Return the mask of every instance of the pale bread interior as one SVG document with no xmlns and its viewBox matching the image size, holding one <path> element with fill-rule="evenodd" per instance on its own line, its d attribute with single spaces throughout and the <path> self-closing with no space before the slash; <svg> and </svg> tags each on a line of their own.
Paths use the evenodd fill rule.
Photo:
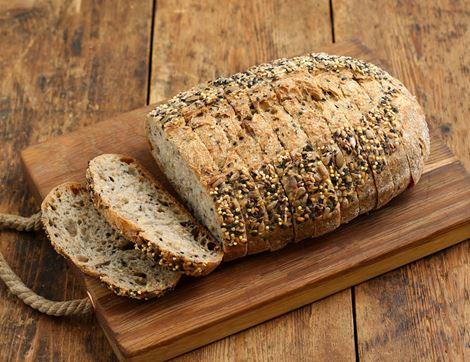
<svg viewBox="0 0 470 362">
<path fill-rule="evenodd" d="M 157 296 L 174 287 L 180 278 L 180 274 L 164 269 L 156 265 L 154 261 L 142 254 L 139 250 L 135 250 L 133 244 L 118 234 L 104 219 L 96 210 L 86 189 L 78 184 L 67 183 L 57 187 L 45 199 L 42 206 L 42 216 L 46 230 L 50 237 L 53 246 L 59 253 L 68 258 L 83 271 L 89 275 L 97 277 L 118 294 L 139 298 Z"/>
<path fill-rule="evenodd" d="M 133 224 L 139 229 L 140 233 L 147 242 L 155 245 L 160 250 L 200 263 L 219 263 L 221 256 L 220 251 L 215 250 L 217 245 L 215 241 L 208 233 L 202 232 L 188 212 L 179 206 L 173 199 L 169 197 L 166 191 L 159 188 L 136 164 L 123 156 L 111 154 L 105 154 L 93 159 L 89 165 L 89 174 L 93 179 L 93 191 L 97 194 L 103 205 L 109 206 L 115 215 Z"/>
</svg>

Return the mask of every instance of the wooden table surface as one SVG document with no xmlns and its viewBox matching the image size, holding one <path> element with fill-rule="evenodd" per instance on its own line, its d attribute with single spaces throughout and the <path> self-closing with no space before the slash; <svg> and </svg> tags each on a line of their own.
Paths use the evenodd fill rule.
<svg viewBox="0 0 470 362">
<path fill-rule="evenodd" d="M 31 214 L 38 206 L 29 194 L 18 154 L 23 147 L 101 120 L 112 115 L 167 98 L 197 82 L 232 73 L 253 64 L 283 56 L 290 56 L 321 49 L 322 44 L 358 38 L 388 63 L 390 72 L 402 80 L 415 93 L 425 109 L 429 125 L 437 130 L 466 168 L 470 171 L 470 96 L 467 90 L 470 85 L 470 3 L 463 0 L 415 1 L 361 0 L 232 1 L 162 0 L 133 1 L 52 0 L 0 0 L 0 212 Z M 177 360 L 289 360 L 351 361 L 358 360 L 435 360 L 460 361 L 470 354 L 469 312 L 470 243 L 466 241 L 454 247 L 185 355 Z M 47 317 L 31 310 L 12 297 L 1 283 L 0 288 L 0 360 L 113 360 L 114 356 L 94 317 L 64 319 Z M 84 296 L 81 284 L 63 260 L 54 253 L 43 235 L 21 235 L 3 231 L 0 235 L 0 247 L 13 269 L 37 292 L 49 298 L 60 300 Z"/>
</svg>

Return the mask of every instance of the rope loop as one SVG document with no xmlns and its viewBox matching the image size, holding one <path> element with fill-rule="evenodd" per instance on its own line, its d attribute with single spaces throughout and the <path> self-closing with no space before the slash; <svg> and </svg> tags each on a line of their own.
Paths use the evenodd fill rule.
<svg viewBox="0 0 470 362">
<path fill-rule="evenodd" d="M 64 301 L 55 301 L 49 300 L 37 294 L 25 285 L 17 275 L 12 270 L 3 256 L 0 251 L 0 279 L 2 279 L 12 294 L 16 296 L 27 305 L 34 309 L 51 316 L 68 316 L 89 314 L 92 310 L 91 301 L 87 298 Z M 0 230 L 11 229 L 19 231 L 37 231 L 42 229 L 41 213 L 39 212 L 29 217 L 25 217 L 0 213 Z"/>
</svg>

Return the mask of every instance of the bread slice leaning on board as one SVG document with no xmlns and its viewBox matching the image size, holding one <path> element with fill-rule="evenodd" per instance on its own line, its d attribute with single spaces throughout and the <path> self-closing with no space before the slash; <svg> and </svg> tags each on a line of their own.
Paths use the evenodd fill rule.
<svg viewBox="0 0 470 362">
<path fill-rule="evenodd" d="M 82 271 L 86 274 L 98 278 L 113 291 L 119 295 L 140 299 L 145 299 L 162 295 L 173 289 L 179 281 L 181 274 L 159 267 L 153 260 L 134 248 L 133 244 L 115 231 L 95 209 L 88 192 L 84 186 L 76 183 L 65 183 L 54 188 L 45 198 L 41 207 L 43 224 L 53 246 L 58 253 L 69 259 Z"/>
<path fill-rule="evenodd" d="M 151 112 L 147 118 L 146 131 L 153 156 L 174 187 L 196 216 L 223 245 L 224 261 L 265 250 L 275 250 L 291 242 L 322 235 L 362 214 L 386 205 L 391 199 L 418 182 L 430 150 L 429 134 L 423 111 L 414 97 L 400 82 L 378 67 L 350 57 L 321 54 L 310 54 L 251 67 L 247 71 L 199 85 L 174 97 Z"/>
<path fill-rule="evenodd" d="M 174 271 L 178 271 L 193 276 L 199 276 L 208 274 L 218 266 L 222 260 L 223 254 L 220 244 L 173 197 L 134 159 L 126 156 L 114 154 L 103 154 L 90 161 L 86 175 L 89 190 L 95 206 L 107 221 L 125 237 L 135 243 L 136 247 L 143 251 L 160 265 Z"/>
</svg>

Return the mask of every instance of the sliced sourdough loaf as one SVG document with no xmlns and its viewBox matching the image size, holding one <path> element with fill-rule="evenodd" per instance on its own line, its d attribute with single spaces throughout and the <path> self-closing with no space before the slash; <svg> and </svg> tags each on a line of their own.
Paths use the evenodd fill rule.
<svg viewBox="0 0 470 362">
<path fill-rule="evenodd" d="M 317 236 L 329 231 L 361 214 L 384 205 L 409 185 L 417 182 L 423 170 L 423 164 L 429 153 L 429 137 L 422 110 L 414 98 L 399 82 L 374 66 L 348 57 L 331 56 L 324 54 L 312 54 L 289 59 L 282 59 L 255 67 L 228 78 L 220 78 L 203 86 L 197 97 L 204 99 L 194 102 L 192 112 L 201 112 L 202 116 L 222 107 L 226 100 L 237 116 L 224 116 L 227 112 L 214 113 L 215 123 L 225 130 L 226 148 L 230 149 L 230 143 L 253 177 L 253 168 L 261 164 L 255 159 L 260 159 L 273 166 L 288 202 L 294 240 Z M 248 158 L 241 153 L 235 136 L 240 134 L 248 135 L 250 139 L 258 144 L 261 156 Z M 206 126 L 204 138 L 216 137 L 215 131 Z M 259 191 L 267 210 L 269 193 Z M 154 152 L 156 159 L 165 165 L 171 161 Z M 166 139 L 156 139 L 149 133 L 150 142 L 154 144 Z M 181 112 L 178 103 L 171 99 L 176 113 Z M 290 240 L 275 242 L 280 246 L 287 244 Z M 236 124 L 245 132 L 239 134 Z M 272 227 L 270 218 L 268 213 L 268 227 Z M 256 147 L 249 146 L 249 150 L 256 151 Z M 326 199 L 330 204 L 322 204 Z M 247 216 L 244 210 L 241 216 Z M 253 252 L 247 247 L 247 253 Z"/>
<path fill-rule="evenodd" d="M 137 247 L 156 260 L 161 266 L 193 276 L 199 276 L 207 274 L 214 270 L 221 261 L 223 256 L 220 244 L 170 195 L 151 176 L 136 160 L 125 156 L 113 154 L 104 154 L 90 161 L 87 171 L 87 178 L 89 189 L 96 207 L 109 223 L 127 238 L 135 243 Z"/>
<path fill-rule="evenodd" d="M 160 296 L 174 288 L 182 275 L 160 267 L 154 261 L 135 249 L 133 244 L 115 231 L 96 210 L 85 187 L 76 183 L 65 183 L 52 190 L 44 200 L 41 207 L 44 226 L 53 246 L 57 252 L 69 259 L 86 274 L 98 278 L 118 295 L 126 296 L 139 299 Z"/>
</svg>

